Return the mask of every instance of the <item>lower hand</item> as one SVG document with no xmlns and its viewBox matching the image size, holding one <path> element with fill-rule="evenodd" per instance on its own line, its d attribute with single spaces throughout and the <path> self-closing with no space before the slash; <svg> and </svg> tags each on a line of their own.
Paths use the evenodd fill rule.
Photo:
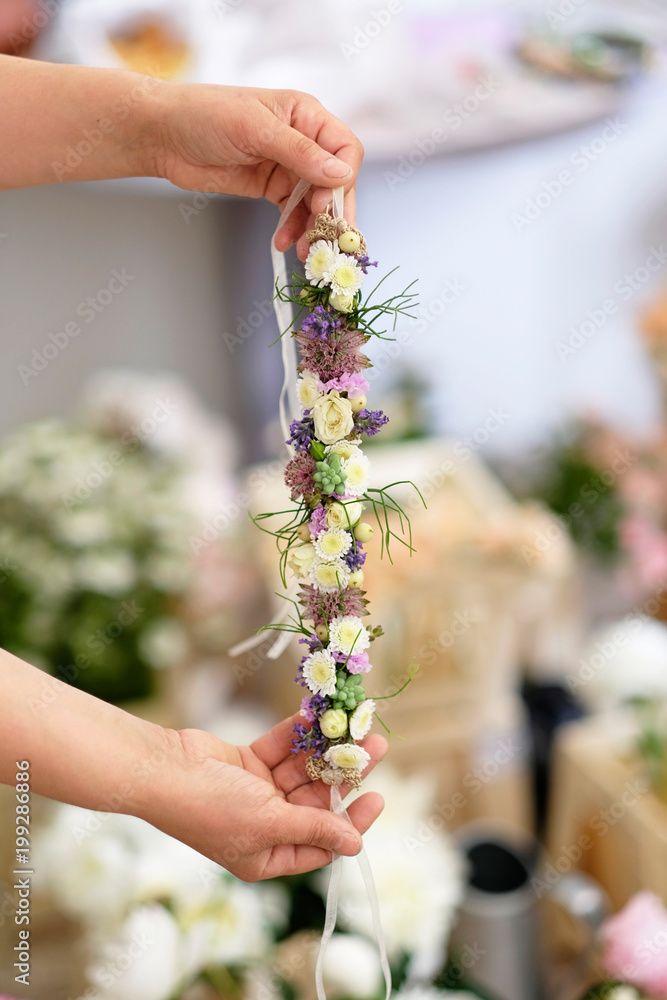
<svg viewBox="0 0 667 1000">
<path fill-rule="evenodd" d="M 319 780 L 314 782 L 305 773 L 303 754 L 290 754 L 292 731 L 298 716 L 285 720 L 248 747 L 236 747 L 200 730 L 167 731 L 172 744 L 170 754 L 175 763 L 175 778 L 165 790 L 168 798 L 154 814 L 145 816 L 153 825 L 193 847 L 243 880 L 252 881 L 308 872 L 330 863 L 332 852 L 355 856 L 362 847 L 361 837 L 382 811 L 383 799 L 377 792 L 367 792 L 355 800 L 348 809 L 352 825 L 329 810 L 330 789 Z M 383 757 L 387 747 L 385 738 L 375 734 L 362 743 L 372 757 L 366 773 Z M 346 795 L 350 788 L 342 785 L 341 794 Z"/>
</svg>

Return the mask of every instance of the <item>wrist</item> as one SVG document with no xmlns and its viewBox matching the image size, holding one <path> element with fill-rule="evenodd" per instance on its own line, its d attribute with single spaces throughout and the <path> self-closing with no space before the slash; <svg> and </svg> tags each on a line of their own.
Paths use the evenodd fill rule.
<svg viewBox="0 0 667 1000">
<path fill-rule="evenodd" d="M 111 116 L 122 124 L 118 131 L 119 155 L 124 163 L 123 172 L 125 176 L 141 176 L 154 177 L 163 176 L 162 167 L 164 156 L 166 123 L 171 85 L 157 78 L 128 72 L 121 88 L 111 107 Z"/>
</svg>

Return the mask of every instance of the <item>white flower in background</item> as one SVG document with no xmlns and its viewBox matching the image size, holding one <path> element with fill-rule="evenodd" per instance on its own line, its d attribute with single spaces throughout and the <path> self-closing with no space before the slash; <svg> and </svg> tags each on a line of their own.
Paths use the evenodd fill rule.
<svg viewBox="0 0 667 1000">
<path fill-rule="evenodd" d="M 338 249 L 332 241 L 321 239 L 311 245 L 305 264 L 305 274 L 311 285 L 322 287 L 326 284 L 326 275 L 337 258 L 340 254 Z"/>
<path fill-rule="evenodd" d="M 416 775 L 402 778 L 384 766 L 379 774 L 377 770 L 364 779 L 364 790 L 378 790 L 385 798 L 386 808 L 363 838 L 372 863 L 390 960 L 396 960 L 403 952 L 411 955 L 408 976 L 428 981 L 442 965 L 455 912 L 463 897 L 463 860 L 442 828 L 442 818 L 433 808 L 436 790 L 434 782 Z M 341 897 L 348 903 L 341 916 L 350 932 L 366 933 L 368 927 L 367 904 L 364 888 L 352 866 L 343 866 L 340 890 Z M 318 890 L 326 895 L 326 879 L 318 877 Z M 430 1000 L 431 990 L 423 997 Z"/>
<path fill-rule="evenodd" d="M 317 376 L 311 372 L 305 371 L 297 383 L 297 390 L 299 399 L 303 409 L 311 409 L 314 404 L 323 394 L 319 388 L 319 380 Z"/>
<path fill-rule="evenodd" d="M 136 582 L 136 563 L 130 554 L 122 550 L 112 551 L 97 551 L 93 550 L 82 555 L 76 565 L 76 575 L 78 584 L 82 588 L 105 594 L 120 594 L 132 588 Z"/>
<path fill-rule="evenodd" d="M 270 944 L 269 925 L 272 921 L 271 914 L 275 915 L 277 924 L 284 921 L 286 910 L 285 896 L 281 888 L 249 885 L 228 876 L 218 881 L 199 896 L 176 908 L 176 918 L 183 932 L 186 968 L 191 972 L 197 972 L 211 965 L 243 966 L 264 956 Z"/>
<path fill-rule="evenodd" d="M 71 806 L 59 806 L 51 823 L 41 831 L 33 846 L 33 857 L 38 882 L 48 889 L 58 905 L 66 914 L 105 923 L 117 920 L 122 914 L 131 896 L 136 872 L 136 854 L 130 841 L 114 829 L 114 817 Z"/>
<path fill-rule="evenodd" d="M 333 391 L 319 397 L 312 406 L 312 413 L 316 437 L 325 445 L 334 443 L 350 434 L 354 428 L 353 412 L 350 401 L 346 397 L 342 397 L 338 391 Z"/>
<path fill-rule="evenodd" d="M 350 533 L 342 528 L 328 528 L 318 534 L 315 544 L 315 550 L 320 559 L 326 561 L 330 561 L 342 558 L 350 549 L 352 545 L 352 537 Z"/>
<path fill-rule="evenodd" d="M 367 699 L 360 703 L 350 716 L 349 723 L 350 735 L 356 740 L 361 740 L 367 735 L 373 723 L 376 707 L 375 701 L 371 699 Z"/>
<path fill-rule="evenodd" d="M 370 760 L 370 756 L 366 750 L 359 746 L 349 743 L 344 743 L 331 746 L 324 755 L 324 759 L 329 763 L 339 768 L 346 768 L 355 769 L 361 771 L 365 768 Z"/>
<path fill-rule="evenodd" d="M 347 477 L 344 484 L 346 495 L 356 497 L 362 496 L 368 488 L 369 482 L 371 464 L 368 458 L 358 449 L 356 453 L 350 456 L 350 458 L 342 460 L 341 466 Z"/>
<path fill-rule="evenodd" d="M 323 968 L 323 976 L 326 994 L 334 1000 L 372 1000 L 380 994 L 383 978 L 377 947 L 364 938 L 353 934 L 334 934 L 329 942 L 324 959 Z"/>
<path fill-rule="evenodd" d="M 332 696 L 336 690 L 336 662 L 331 654 L 325 650 L 319 650 L 309 655 L 305 660 L 303 666 L 303 677 L 311 693 Z"/>
<path fill-rule="evenodd" d="M 577 668 L 566 678 L 579 697 L 593 708 L 614 707 L 634 697 L 667 699 L 667 626 L 651 618 L 633 614 L 613 623 L 593 634 Z"/>
<path fill-rule="evenodd" d="M 64 512 L 60 517 L 54 518 L 54 526 L 57 534 L 67 543 L 76 547 L 87 547 L 93 545 L 102 545 L 109 542 L 114 538 L 115 532 L 109 511 L 98 507 L 90 509 L 83 502 L 80 507 L 76 507 L 69 512 Z"/>
<path fill-rule="evenodd" d="M 353 297 L 361 288 L 364 278 L 364 273 L 354 257 L 339 252 L 328 264 L 324 280 L 331 286 L 333 296 L 348 296 Z"/>
<path fill-rule="evenodd" d="M 130 914 L 117 935 L 100 946 L 95 959 L 86 970 L 89 978 L 98 989 L 100 1000 L 169 1000 L 180 988 L 184 975 L 183 949 L 180 930 L 173 916 L 159 903 L 136 907 Z"/>
<path fill-rule="evenodd" d="M 351 653 L 362 653 L 370 647 L 370 634 L 360 618 L 352 615 L 333 618 L 329 626 L 329 648 L 347 655 Z"/>
<path fill-rule="evenodd" d="M 186 632 L 180 622 L 172 618 L 158 618 L 141 631 L 139 639 L 139 650 L 148 663 L 158 669 L 165 669 L 172 668 L 184 662 L 189 646 Z"/>
<path fill-rule="evenodd" d="M 428 985 L 418 985 L 414 986 L 406 986 L 395 994 L 393 1000 L 443 1000 L 444 997 L 447 1000 L 478 1000 L 477 995 L 464 991 L 443 991 Z"/>
<path fill-rule="evenodd" d="M 327 528 L 345 528 L 352 527 L 357 524 L 363 512 L 363 505 L 359 502 L 350 502 L 346 503 L 334 502 L 327 508 L 325 520 Z"/>
<path fill-rule="evenodd" d="M 311 566 L 316 555 L 316 550 L 313 543 L 309 542 L 291 548 L 288 563 L 290 567 L 298 579 L 307 579 L 310 571 Z"/>
<path fill-rule="evenodd" d="M 348 313 L 353 309 L 354 303 L 354 297 L 352 294 L 342 293 L 331 294 L 329 298 L 329 305 L 334 309 L 342 313 Z"/>
<path fill-rule="evenodd" d="M 325 592 L 332 592 L 346 588 L 350 578 L 350 571 L 342 559 L 331 561 L 324 561 L 317 557 L 313 560 L 310 570 L 310 580 L 314 587 Z"/>
</svg>

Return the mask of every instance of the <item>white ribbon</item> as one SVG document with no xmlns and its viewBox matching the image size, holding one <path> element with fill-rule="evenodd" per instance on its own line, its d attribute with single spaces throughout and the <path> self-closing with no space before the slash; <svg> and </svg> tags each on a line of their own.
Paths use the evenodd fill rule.
<svg viewBox="0 0 667 1000">
<path fill-rule="evenodd" d="M 280 333 L 287 331 L 282 337 L 282 354 L 284 369 L 284 379 L 280 399 L 280 420 L 284 438 L 289 438 L 290 422 L 299 415 L 297 388 L 297 357 L 294 339 L 289 332 L 293 319 L 291 304 L 276 298 L 273 303 Z M 327 895 L 325 922 L 316 965 L 316 987 L 318 1000 L 326 1000 L 323 978 L 323 965 L 327 947 L 336 927 L 340 886 L 343 858 L 334 852 Z M 369 901 L 374 934 L 377 942 L 386 989 L 385 998 L 389 1000 L 391 992 L 391 975 L 380 917 L 378 898 L 368 857 L 363 847 L 357 858 Z M 281 216 L 272 239 L 271 250 L 274 272 L 274 284 L 283 289 L 287 283 L 287 278 L 284 255 L 275 248 L 275 237 L 308 190 L 309 184 L 301 179 L 294 189 Z M 334 220 L 344 221 L 344 187 L 337 187 L 332 191 L 332 213 Z M 331 785 L 330 809 L 351 822 L 342 800 L 338 786 Z M 287 633 L 280 636 L 275 645 L 268 651 L 267 656 L 273 658 L 279 655 L 275 650 L 279 645 L 281 653 L 286 646 L 291 634 Z"/>
<path fill-rule="evenodd" d="M 323 967 L 327 947 L 335 929 L 337 917 L 340 881 L 344 858 L 334 853 L 331 866 L 330 880 L 327 893 L 325 922 L 316 964 L 316 988 L 318 1000 L 327 1000 L 323 979 Z M 357 858 L 370 906 L 374 934 L 377 942 L 380 958 L 380 962 L 385 982 L 385 1000 L 389 1000 L 392 985 L 384 935 L 381 924 L 378 898 L 368 857 L 363 847 Z M 341 798 L 339 786 L 331 785 L 331 810 L 351 822 Z"/>
</svg>

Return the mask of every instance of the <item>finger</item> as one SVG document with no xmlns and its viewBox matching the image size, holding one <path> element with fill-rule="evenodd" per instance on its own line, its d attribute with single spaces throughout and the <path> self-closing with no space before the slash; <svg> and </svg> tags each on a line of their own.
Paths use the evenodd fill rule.
<svg viewBox="0 0 667 1000">
<path fill-rule="evenodd" d="M 331 851 L 308 845 L 299 845 L 295 847 L 279 846 L 272 851 L 270 859 L 262 873 L 262 878 L 270 878 L 282 875 L 293 875 L 306 873 L 327 866 L 332 860 Z M 363 795 L 350 806 L 348 813 L 357 831 L 363 836 L 384 809 L 384 801 L 380 793 L 370 792 Z"/>
<path fill-rule="evenodd" d="M 314 221 L 307 205 L 302 202 L 296 207 L 280 230 L 276 233 L 275 245 L 278 250 L 284 252 L 299 241 L 299 248 L 304 245 L 306 250 L 305 256 L 300 259 L 305 259 L 309 249 L 309 245 L 305 235 L 308 228 L 312 228 Z"/>
<path fill-rule="evenodd" d="M 294 727 L 297 722 L 302 721 L 300 713 L 297 713 L 277 724 L 267 733 L 253 742 L 250 748 L 271 770 L 287 758 L 290 753 Z M 289 759 L 294 759 L 295 755 L 291 755 Z"/>
<path fill-rule="evenodd" d="M 320 780 L 313 782 L 306 773 L 303 755 L 299 754 L 287 757 L 272 769 L 272 777 L 275 784 L 286 796 L 290 796 L 298 789 L 303 787 L 307 790 L 320 789 L 322 800 L 328 808 L 329 798 L 328 787 Z M 365 739 L 360 745 L 371 755 L 371 760 L 364 770 L 366 776 L 384 756 L 388 746 L 386 739 L 377 733 Z M 345 789 L 344 795 L 349 791 L 349 786 L 340 786 Z"/>
<path fill-rule="evenodd" d="M 355 172 L 345 158 L 335 155 L 312 139 L 274 117 L 271 126 L 263 130 L 261 143 L 257 148 L 258 155 L 277 162 L 290 171 L 317 187 L 337 186 L 353 180 Z"/>
<path fill-rule="evenodd" d="M 263 840 L 267 846 L 288 845 L 317 847 L 347 856 L 355 856 L 361 848 L 361 837 L 352 824 L 334 813 L 318 807 L 293 805 L 283 800 L 276 800 L 274 821 Z"/>
</svg>

